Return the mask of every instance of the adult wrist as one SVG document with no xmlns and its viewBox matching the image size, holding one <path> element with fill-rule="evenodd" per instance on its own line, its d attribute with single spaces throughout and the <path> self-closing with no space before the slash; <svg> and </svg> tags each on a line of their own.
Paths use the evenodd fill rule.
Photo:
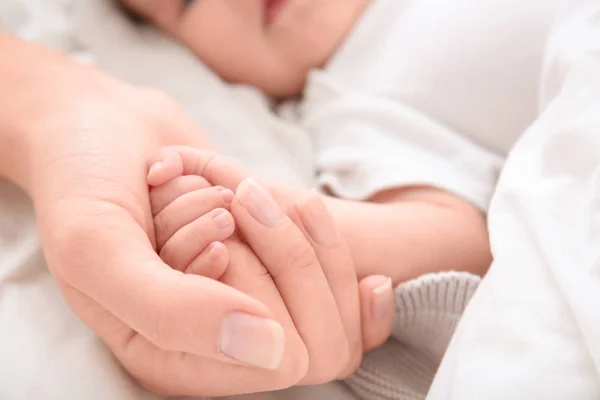
<svg viewBox="0 0 600 400">
<path fill-rule="evenodd" d="M 52 88 L 60 88 L 59 77 L 66 75 L 60 73 L 75 64 L 70 58 L 53 50 L 27 42 L 0 30 L 0 45 L 3 55 L 0 65 L 0 141 L 0 176 L 9 180 L 20 186 L 31 195 L 31 175 L 36 149 L 41 147 L 39 138 L 44 132 L 44 115 L 51 115 L 51 105 L 60 100 L 51 93 L 58 92 Z"/>
</svg>

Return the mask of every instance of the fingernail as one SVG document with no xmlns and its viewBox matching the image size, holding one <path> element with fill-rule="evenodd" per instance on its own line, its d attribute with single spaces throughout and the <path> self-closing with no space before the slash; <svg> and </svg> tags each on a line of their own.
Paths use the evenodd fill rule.
<svg viewBox="0 0 600 400">
<path fill-rule="evenodd" d="M 246 179 L 237 187 L 236 196 L 243 207 L 246 208 L 253 218 L 266 227 L 275 227 L 281 224 L 285 219 L 285 215 L 279 206 L 268 192 L 252 179 Z"/>
<path fill-rule="evenodd" d="M 219 194 L 220 194 L 225 205 L 227 206 L 231 205 L 232 202 L 234 197 L 234 193 L 230 190 L 226 188 L 222 187 L 218 187 Z"/>
<path fill-rule="evenodd" d="M 316 243 L 323 245 L 332 245 L 338 242 L 338 235 L 334 222 L 321 197 L 316 192 L 306 199 L 298 203 L 297 207 L 299 215 L 303 222 L 307 232 Z"/>
<path fill-rule="evenodd" d="M 212 260 L 215 260 L 220 257 L 221 253 L 220 249 L 222 245 L 222 243 L 218 242 L 214 242 L 207 248 L 208 253 L 208 257 Z"/>
<path fill-rule="evenodd" d="M 218 229 L 223 230 L 230 228 L 234 223 L 234 221 L 233 217 L 228 211 L 224 210 L 216 210 L 217 214 L 213 216 L 213 221 L 215 225 Z"/>
<path fill-rule="evenodd" d="M 266 369 L 276 369 L 280 364 L 283 356 L 284 348 L 284 335 L 283 328 L 276 322 L 272 320 L 256 317 L 248 314 L 240 313 L 231 313 L 225 317 L 219 340 L 219 349 L 225 355 L 242 362 L 258 367 Z"/>
<path fill-rule="evenodd" d="M 386 278 L 384 282 L 379 286 L 372 290 L 373 295 L 372 300 L 372 311 L 374 319 L 380 319 L 385 317 L 389 315 L 393 306 L 393 297 L 392 282 L 391 278 Z"/>
</svg>

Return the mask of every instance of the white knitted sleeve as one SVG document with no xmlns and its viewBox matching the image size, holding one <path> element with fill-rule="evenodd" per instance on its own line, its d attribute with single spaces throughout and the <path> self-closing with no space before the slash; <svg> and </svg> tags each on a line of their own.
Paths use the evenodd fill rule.
<svg viewBox="0 0 600 400">
<path fill-rule="evenodd" d="M 459 272 L 446 272 L 426 275 L 397 287 L 395 291 L 396 318 L 392 336 L 384 345 L 370 352 L 366 355 L 360 368 L 353 376 L 347 379 L 346 383 L 360 399 L 367 400 L 421 400 L 425 398 L 459 320 L 465 308 L 482 279 L 472 274 Z"/>
<path fill-rule="evenodd" d="M 460 400 L 526 400 L 531 399 L 560 400 L 567 399 L 590 400 L 600 399 L 600 314 L 597 307 L 600 302 L 599 246 L 600 238 L 600 66 L 600 2 L 596 0 L 568 0 L 558 17 L 556 27 L 548 42 L 548 52 L 542 82 L 541 115 L 515 146 L 507 161 L 489 212 L 490 239 L 495 260 L 460 324 L 429 393 L 429 399 Z"/>
</svg>

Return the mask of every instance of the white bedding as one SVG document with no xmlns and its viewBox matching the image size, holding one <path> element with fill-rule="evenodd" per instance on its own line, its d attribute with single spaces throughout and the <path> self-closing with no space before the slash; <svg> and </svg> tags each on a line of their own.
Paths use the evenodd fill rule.
<svg viewBox="0 0 600 400">
<path fill-rule="evenodd" d="M 429 395 L 430 399 L 447 399 L 526 400 L 530 399 L 577 400 L 600 399 L 600 66 L 600 2 L 596 0 L 568 0 L 559 16 L 548 45 L 540 104 L 541 118 L 522 136 L 507 161 L 489 212 L 489 225 L 495 262 L 464 315 Z"/>
<path fill-rule="evenodd" d="M 600 297 L 598 212 L 600 193 L 600 3 L 596 0 L 573 0 L 559 24 L 552 41 L 545 73 L 549 83 L 543 96 L 550 103 L 541 120 L 527 132 L 509 159 L 490 213 L 490 226 L 496 262 L 469 308 L 431 391 L 430 399 L 600 399 L 599 366 Z M 131 29 L 108 9 L 106 0 L 0 0 L 0 25 L 30 38 L 73 52 L 86 60 L 92 53 L 96 63 L 126 80 L 160 87 L 178 100 L 224 151 L 261 176 L 306 186 L 312 185 L 310 142 L 301 132 L 270 114 L 268 102 L 255 90 L 227 87 L 183 50 L 150 31 L 140 32 Z M 23 194 L 5 182 L 0 182 L 0 399 L 150 399 L 155 398 L 137 387 L 114 361 L 95 336 L 71 312 L 47 273 L 35 231 L 31 207 Z M 132 66 L 134 57 L 146 67 L 143 74 Z M 171 79 L 166 70 L 175 71 L 186 79 Z M 323 398 L 342 398 L 338 391 L 323 394 Z"/>
</svg>

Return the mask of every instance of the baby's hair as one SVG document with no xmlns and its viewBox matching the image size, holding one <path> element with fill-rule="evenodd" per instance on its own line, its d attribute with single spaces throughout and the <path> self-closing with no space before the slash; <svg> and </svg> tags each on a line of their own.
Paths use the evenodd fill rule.
<svg viewBox="0 0 600 400">
<path fill-rule="evenodd" d="M 124 0 L 113 0 L 118 10 L 122 12 L 126 16 L 128 20 L 137 25 L 144 25 L 148 23 L 148 21 L 137 13 L 133 11 L 130 7 L 126 5 Z"/>
</svg>

